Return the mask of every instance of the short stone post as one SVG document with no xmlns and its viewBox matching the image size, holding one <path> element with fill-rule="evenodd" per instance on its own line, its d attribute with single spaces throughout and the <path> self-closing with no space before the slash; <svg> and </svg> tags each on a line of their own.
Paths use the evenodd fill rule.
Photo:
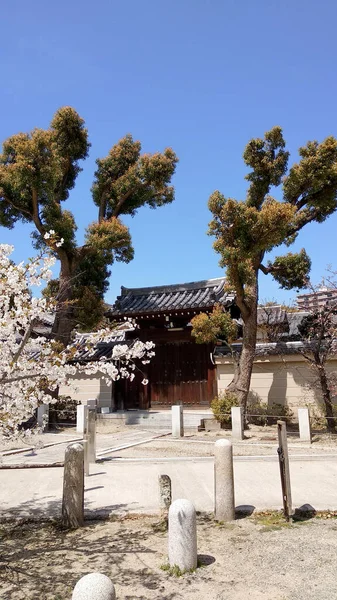
<svg viewBox="0 0 337 600">
<path fill-rule="evenodd" d="M 72 600 L 115 600 L 116 596 L 114 586 L 112 582 L 106 575 L 99 573 L 90 573 L 81 578 L 77 583 L 73 591 Z"/>
<path fill-rule="evenodd" d="M 236 440 L 243 440 L 244 438 L 244 433 L 243 412 L 243 408 L 241 407 L 231 407 L 231 411 L 232 433 L 232 438 Z"/>
<path fill-rule="evenodd" d="M 172 437 L 178 438 L 180 437 L 184 437 L 183 413 L 183 406 L 181 405 L 174 405 L 171 407 L 172 413 Z"/>
<path fill-rule="evenodd" d="M 215 444 L 214 479 L 214 493 L 215 503 L 214 507 L 215 519 L 218 521 L 231 521 L 235 519 L 234 481 L 233 464 L 232 444 L 229 440 L 223 439 L 219 439 Z"/>
<path fill-rule="evenodd" d="M 177 566 L 182 572 L 197 568 L 197 541 L 196 518 L 196 513 L 193 503 L 185 499 L 180 499 L 173 502 L 169 510 L 169 525 L 168 529 L 169 545 L 169 561 L 170 567 Z"/>
<path fill-rule="evenodd" d="M 62 510 L 62 525 L 67 528 L 74 529 L 82 526 L 84 522 L 84 454 L 83 445 L 79 443 L 75 443 L 67 446 L 65 453 L 63 489 Z"/>
<path fill-rule="evenodd" d="M 82 443 L 84 451 L 84 474 L 85 476 L 89 476 L 89 458 L 88 454 L 89 448 L 89 443 L 87 439 L 84 439 Z"/>
<path fill-rule="evenodd" d="M 91 408 L 88 412 L 88 430 L 85 438 L 88 442 L 88 463 L 96 463 L 96 410 Z"/>
<path fill-rule="evenodd" d="M 77 406 L 77 412 L 76 429 L 77 433 L 85 434 L 87 430 L 88 410 L 88 406 L 86 405 L 81 404 Z"/>
<path fill-rule="evenodd" d="M 172 502 L 171 480 L 169 476 L 165 474 L 159 476 L 159 486 L 160 504 L 160 508 L 162 515 L 166 515 L 169 509 Z"/>
<path fill-rule="evenodd" d="M 298 408 L 298 417 L 299 429 L 300 439 L 303 441 L 307 441 L 311 443 L 311 433 L 310 420 L 309 409 L 307 408 Z"/>
<path fill-rule="evenodd" d="M 43 404 L 38 407 L 37 412 L 37 421 L 38 427 L 42 428 L 42 431 L 46 431 L 48 429 L 49 417 L 49 405 L 47 404 Z"/>
</svg>

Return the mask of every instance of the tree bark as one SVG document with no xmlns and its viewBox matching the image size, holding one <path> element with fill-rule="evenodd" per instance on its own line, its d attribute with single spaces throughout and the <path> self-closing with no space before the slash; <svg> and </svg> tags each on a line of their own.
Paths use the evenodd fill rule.
<svg viewBox="0 0 337 600">
<path fill-rule="evenodd" d="M 246 295 L 244 310 L 240 308 L 240 300 L 236 300 L 240 309 L 244 323 L 243 331 L 242 350 L 237 371 L 228 389 L 236 394 L 240 404 L 243 408 L 244 416 L 246 415 L 248 397 L 255 354 L 257 334 L 257 316 L 258 294 L 258 272 L 255 272 L 255 282 L 246 290 L 245 297 Z"/>
<path fill-rule="evenodd" d="M 73 298 L 74 268 L 67 258 L 61 258 L 61 267 L 59 279 L 59 289 L 56 300 L 57 300 L 55 319 L 52 329 L 52 338 L 60 342 L 65 348 L 69 343 L 71 338 L 71 334 L 74 327 L 74 307 L 72 303 Z"/>
<path fill-rule="evenodd" d="M 324 365 L 316 363 L 323 399 L 328 431 L 334 433 L 336 432 L 337 421 L 333 413 L 333 406 L 330 389 L 326 372 Z"/>
</svg>

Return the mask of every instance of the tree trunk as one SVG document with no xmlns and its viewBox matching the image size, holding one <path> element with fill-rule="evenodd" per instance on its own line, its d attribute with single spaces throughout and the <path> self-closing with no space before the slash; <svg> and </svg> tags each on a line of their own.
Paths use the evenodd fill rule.
<svg viewBox="0 0 337 600">
<path fill-rule="evenodd" d="M 61 260 L 61 269 L 59 279 L 59 289 L 56 300 L 57 300 L 55 319 L 52 330 L 52 338 L 60 342 L 66 347 L 69 343 L 71 338 L 71 334 L 74 327 L 74 307 L 72 303 L 73 295 L 73 282 L 74 284 L 73 270 L 68 260 Z"/>
<path fill-rule="evenodd" d="M 238 300 L 238 305 L 241 310 L 242 316 L 244 323 L 243 332 L 242 349 L 238 368 L 233 380 L 228 388 L 236 394 L 240 404 L 243 408 L 244 416 L 246 415 L 248 395 L 250 387 L 251 378 L 255 354 L 257 334 L 257 316 L 258 294 L 258 275 L 256 272 L 255 277 L 255 282 L 247 291 L 247 300 L 245 302 L 245 310 L 242 310 Z"/>
<path fill-rule="evenodd" d="M 334 433 L 336 432 L 337 421 L 333 413 L 333 404 L 331 398 L 331 394 L 327 377 L 326 371 L 324 365 L 320 364 L 318 365 L 316 364 L 318 372 L 320 383 L 323 399 L 328 431 Z"/>
</svg>

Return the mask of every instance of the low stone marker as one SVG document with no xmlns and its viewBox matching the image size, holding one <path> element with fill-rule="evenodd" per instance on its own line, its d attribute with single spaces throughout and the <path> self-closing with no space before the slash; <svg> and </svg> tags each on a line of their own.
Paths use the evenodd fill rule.
<svg viewBox="0 0 337 600">
<path fill-rule="evenodd" d="M 169 523 L 168 535 L 169 539 L 168 547 L 169 553 L 169 561 L 170 567 L 178 566 L 181 571 L 188 571 L 197 568 L 197 541 L 196 518 L 196 512 L 193 504 L 189 500 L 183 499 L 178 499 L 172 503 L 169 511 L 169 515 L 168 519 Z"/>
<path fill-rule="evenodd" d="M 298 415 L 299 429 L 300 439 L 303 441 L 307 441 L 311 443 L 311 433 L 310 420 L 309 409 L 307 408 L 298 408 Z"/>
<path fill-rule="evenodd" d="M 77 406 L 76 431 L 79 433 L 85 434 L 87 430 L 88 410 L 88 406 L 86 405 L 81 404 Z"/>
<path fill-rule="evenodd" d="M 81 578 L 77 583 L 73 591 L 72 600 L 115 600 L 116 596 L 114 586 L 112 582 L 106 575 L 99 573 L 90 573 Z"/>
<path fill-rule="evenodd" d="M 89 409 L 88 416 L 88 430 L 86 435 L 85 433 L 85 438 L 88 442 L 88 459 L 89 463 L 96 463 L 96 421 L 97 417 L 95 409 Z"/>
<path fill-rule="evenodd" d="M 40 428 L 44 431 L 48 429 L 49 415 L 49 405 L 47 404 L 43 404 L 38 407 L 37 412 L 37 423 Z"/>
<path fill-rule="evenodd" d="M 62 525 L 67 528 L 72 529 L 77 528 L 82 526 L 84 522 L 84 452 L 83 445 L 79 443 L 75 443 L 67 446 L 65 453 L 63 487 L 62 510 Z"/>
<path fill-rule="evenodd" d="M 224 439 L 219 439 L 215 444 L 214 453 L 215 457 L 214 464 L 214 496 L 215 502 L 214 509 L 215 519 L 218 521 L 231 521 L 235 519 L 234 481 L 232 445 L 231 441 Z"/>
<path fill-rule="evenodd" d="M 176 438 L 183 437 L 184 437 L 183 413 L 183 406 L 181 405 L 174 405 L 171 407 L 172 415 L 172 436 Z"/>
<path fill-rule="evenodd" d="M 243 415 L 243 411 L 242 407 L 232 407 L 231 410 L 232 433 L 232 438 L 236 440 L 243 440 L 244 438 L 244 430 Z"/>
<path fill-rule="evenodd" d="M 159 483 L 160 509 L 162 513 L 166 514 L 169 509 L 172 502 L 171 480 L 169 476 L 165 474 L 159 476 Z"/>
</svg>

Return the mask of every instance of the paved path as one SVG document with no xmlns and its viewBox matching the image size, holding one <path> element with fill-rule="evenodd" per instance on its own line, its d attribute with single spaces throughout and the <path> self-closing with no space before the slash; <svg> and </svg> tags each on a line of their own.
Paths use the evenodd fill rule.
<svg viewBox="0 0 337 600">
<path fill-rule="evenodd" d="M 183 497 L 193 501 L 198 511 L 213 511 L 213 459 L 178 459 L 137 460 L 131 459 L 113 459 L 90 466 L 90 473 L 85 482 L 85 506 L 87 513 L 105 514 L 129 511 L 155 513 L 158 509 L 158 475 L 166 473 L 172 478 L 173 498 Z M 0 471 L 0 517 L 9 516 L 56 516 L 60 514 L 63 468 L 35 469 L 5 470 Z M 337 456 L 291 458 L 291 474 L 293 503 L 295 507 L 308 503 L 318 510 L 331 509 L 337 510 Z M 282 506 L 278 462 L 277 457 L 237 457 L 234 461 L 236 505 L 251 505 L 258 509 L 278 509 Z"/>
<path fill-rule="evenodd" d="M 77 440 L 81 442 L 82 436 L 77 434 L 73 435 L 61 434 L 56 434 L 53 441 L 51 434 L 48 434 L 48 443 L 47 447 L 28 450 L 21 452 L 15 451 L 11 454 L 4 454 L 2 464 L 50 464 L 56 462 L 60 462 L 64 460 L 65 449 L 68 444 Z M 166 435 L 169 432 L 163 431 L 159 432 L 140 430 L 118 432 L 113 434 L 100 434 L 96 436 L 97 454 L 98 456 L 109 449 L 113 450 L 125 446 L 146 442 Z"/>
</svg>

